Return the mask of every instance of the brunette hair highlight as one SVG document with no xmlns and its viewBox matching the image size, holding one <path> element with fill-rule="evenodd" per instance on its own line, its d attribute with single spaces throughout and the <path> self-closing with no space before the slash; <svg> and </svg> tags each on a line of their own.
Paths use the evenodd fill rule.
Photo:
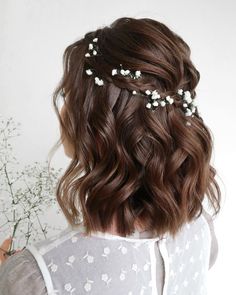
<svg viewBox="0 0 236 295">
<path fill-rule="evenodd" d="M 183 39 L 162 23 L 149 18 L 136 19 L 129 17 L 123 17 L 114 21 L 111 25 L 86 33 L 84 37 L 67 47 L 63 55 L 64 70 L 62 79 L 53 94 L 53 102 L 63 135 L 54 148 L 58 146 L 65 138 L 73 146 L 74 154 L 68 167 L 58 183 L 56 191 L 57 200 L 65 216 L 70 224 L 75 226 L 81 217 L 88 235 L 92 231 L 108 231 L 114 218 L 117 226 L 117 232 L 122 236 L 130 235 L 134 230 L 134 226 L 136 221 L 159 236 L 167 232 L 174 236 L 182 226 L 200 215 L 203 209 L 203 201 L 205 196 L 216 214 L 220 211 L 221 192 L 215 177 L 217 172 L 210 163 L 213 145 L 211 132 L 196 109 L 194 117 L 186 117 L 182 108 L 182 100 L 177 93 L 177 89 L 190 90 L 193 99 L 196 95 L 195 89 L 201 76 L 190 58 L 190 48 Z M 145 107 L 146 101 L 143 96 L 133 95 L 128 89 L 140 90 L 157 89 L 161 95 L 169 95 L 174 98 L 174 104 L 158 107 L 153 113 Z M 134 80 L 130 78 L 111 75 L 112 68 L 117 68 L 121 64 L 129 70 L 141 70 L 143 79 Z M 89 58 L 85 57 L 90 41 L 97 36 L 101 55 Z M 93 68 L 105 82 L 102 88 L 96 85 L 93 78 L 84 73 L 87 68 Z M 63 90 L 65 112 L 62 119 L 58 105 L 59 97 Z M 187 121 L 192 125 L 186 125 Z"/>
</svg>

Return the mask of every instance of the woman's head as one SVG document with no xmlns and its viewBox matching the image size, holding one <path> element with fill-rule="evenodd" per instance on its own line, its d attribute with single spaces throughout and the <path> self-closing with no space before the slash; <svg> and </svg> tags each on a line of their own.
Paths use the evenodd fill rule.
<svg viewBox="0 0 236 295">
<path fill-rule="evenodd" d="M 116 20 L 112 24 L 88 33 L 81 39 L 68 46 L 63 54 L 64 68 L 63 76 L 55 91 L 53 98 L 55 109 L 58 115 L 64 147 L 70 146 L 71 163 L 60 180 L 56 192 L 58 201 L 69 223 L 76 224 L 81 216 L 88 233 L 95 230 L 106 231 L 115 217 L 118 232 L 121 236 L 132 233 L 136 221 L 157 234 L 162 234 L 168 231 L 174 235 L 186 221 L 191 221 L 202 209 L 202 201 L 206 196 L 216 213 L 220 210 L 220 190 L 215 178 L 216 171 L 210 164 L 212 152 L 212 138 L 209 130 L 200 116 L 197 109 L 193 117 L 185 115 L 178 89 L 188 90 L 194 99 L 196 95 L 195 89 L 199 81 L 200 75 L 190 59 L 190 49 L 183 39 L 160 22 L 148 18 L 138 19 L 123 17 Z M 174 103 L 151 111 L 145 107 L 147 101 L 144 96 L 132 94 L 132 88 L 141 91 L 157 89 L 161 96 L 172 96 Z M 140 70 L 142 74 L 141 79 L 133 79 L 119 75 L 111 76 L 112 70 L 120 65 L 132 71 Z M 100 54 L 87 58 L 88 45 L 94 38 L 98 38 Z M 101 88 L 94 81 L 94 76 L 86 75 L 86 69 L 92 69 L 95 74 L 105 82 Z M 64 97 L 63 113 L 58 111 L 58 97 L 61 92 Z"/>
</svg>

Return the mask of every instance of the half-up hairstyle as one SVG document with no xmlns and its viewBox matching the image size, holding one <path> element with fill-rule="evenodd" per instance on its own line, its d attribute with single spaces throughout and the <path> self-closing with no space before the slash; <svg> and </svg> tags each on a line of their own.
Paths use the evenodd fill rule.
<svg viewBox="0 0 236 295">
<path fill-rule="evenodd" d="M 220 209 L 221 191 L 215 179 L 216 171 L 210 164 L 213 146 L 212 137 L 210 131 L 196 109 L 195 115 L 186 117 L 183 111 L 181 97 L 177 94 L 178 89 L 189 90 L 193 98 L 197 95 L 195 89 L 201 76 L 190 59 L 190 49 L 183 39 L 172 31 L 165 25 L 155 20 L 147 18 L 138 19 L 123 17 L 116 20 L 112 24 L 88 33 L 81 39 L 68 46 L 65 50 L 63 57 L 64 70 L 62 79 L 53 94 L 53 101 L 63 135 L 57 144 L 66 139 L 71 145 L 74 153 L 69 166 L 59 181 L 56 190 L 57 199 L 62 210 L 69 223 L 74 226 L 82 220 L 88 235 L 93 231 L 107 232 L 114 219 L 119 235 L 124 236 L 132 234 L 136 222 L 157 235 L 161 235 L 167 232 L 174 236 L 185 223 L 191 221 L 202 213 L 204 198 L 208 200 L 216 215 Z M 169 95 L 175 99 L 173 104 L 158 108 L 153 112 L 145 108 L 146 100 L 143 96 L 133 95 L 130 89 L 144 90 L 149 89 L 157 89 L 161 95 Z M 112 68 L 117 68 L 121 63 L 125 69 L 142 71 L 142 79 L 134 80 L 130 78 L 111 74 Z M 92 39 L 98 37 L 101 55 L 86 58 L 85 54 Z M 94 79 L 84 71 L 91 67 L 105 82 L 102 87 L 95 84 Z M 59 99 L 62 93 L 65 111 L 62 119 L 58 105 Z"/>
</svg>

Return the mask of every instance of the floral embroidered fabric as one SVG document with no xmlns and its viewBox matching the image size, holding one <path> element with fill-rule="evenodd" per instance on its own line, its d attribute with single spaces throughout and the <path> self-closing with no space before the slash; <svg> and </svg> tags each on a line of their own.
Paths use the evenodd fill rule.
<svg viewBox="0 0 236 295">
<path fill-rule="evenodd" d="M 167 234 L 162 238 L 139 238 L 138 232 L 126 238 L 106 233 L 97 232 L 91 236 L 83 236 L 83 226 L 76 230 L 69 227 L 56 236 L 27 247 L 36 260 L 41 271 L 47 290 L 47 294 L 110 294 L 135 295 L 139 294 L 158 295 L 180 294 L 185 295 L 207 295 L 207 279 L 211 250 L 211 232 L 205 218 L 202 214 L 200 217 L 185 225 L 174 239 Z M 158 250 L 163 260 L 164 276 L 163 290 L 159 291 L 157 279 L 160 271 L 156 264 Z"/>
</svg>

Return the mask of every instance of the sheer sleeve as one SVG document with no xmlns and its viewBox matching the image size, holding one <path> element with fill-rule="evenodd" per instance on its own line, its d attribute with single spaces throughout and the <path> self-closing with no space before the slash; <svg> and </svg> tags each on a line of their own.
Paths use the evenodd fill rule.
<svg viewBox="0 0 236 295">
<path fill-rule="evenodd" d="M 0 265 L 0 295 L 14 295 L 18 294 L 31 295 L 47 295 L 47 292 L 41 272 L 38 266 L 36 261 L 32 255 L 29 250 L 25 249 L 11 256 Z"/>
<path fill-rule="evenodd" d="M 209 264 L 209 269 L 214 265 L 217 258 L 219 249 L 218 242 L 215 232 L 214 225 L 213 221 L 212 216 L 203 209 L 203 213 L 209 225 L 209 226 L 211 233 L 212 240 L 211 245 L 211 252 Z"/>
</svg>

